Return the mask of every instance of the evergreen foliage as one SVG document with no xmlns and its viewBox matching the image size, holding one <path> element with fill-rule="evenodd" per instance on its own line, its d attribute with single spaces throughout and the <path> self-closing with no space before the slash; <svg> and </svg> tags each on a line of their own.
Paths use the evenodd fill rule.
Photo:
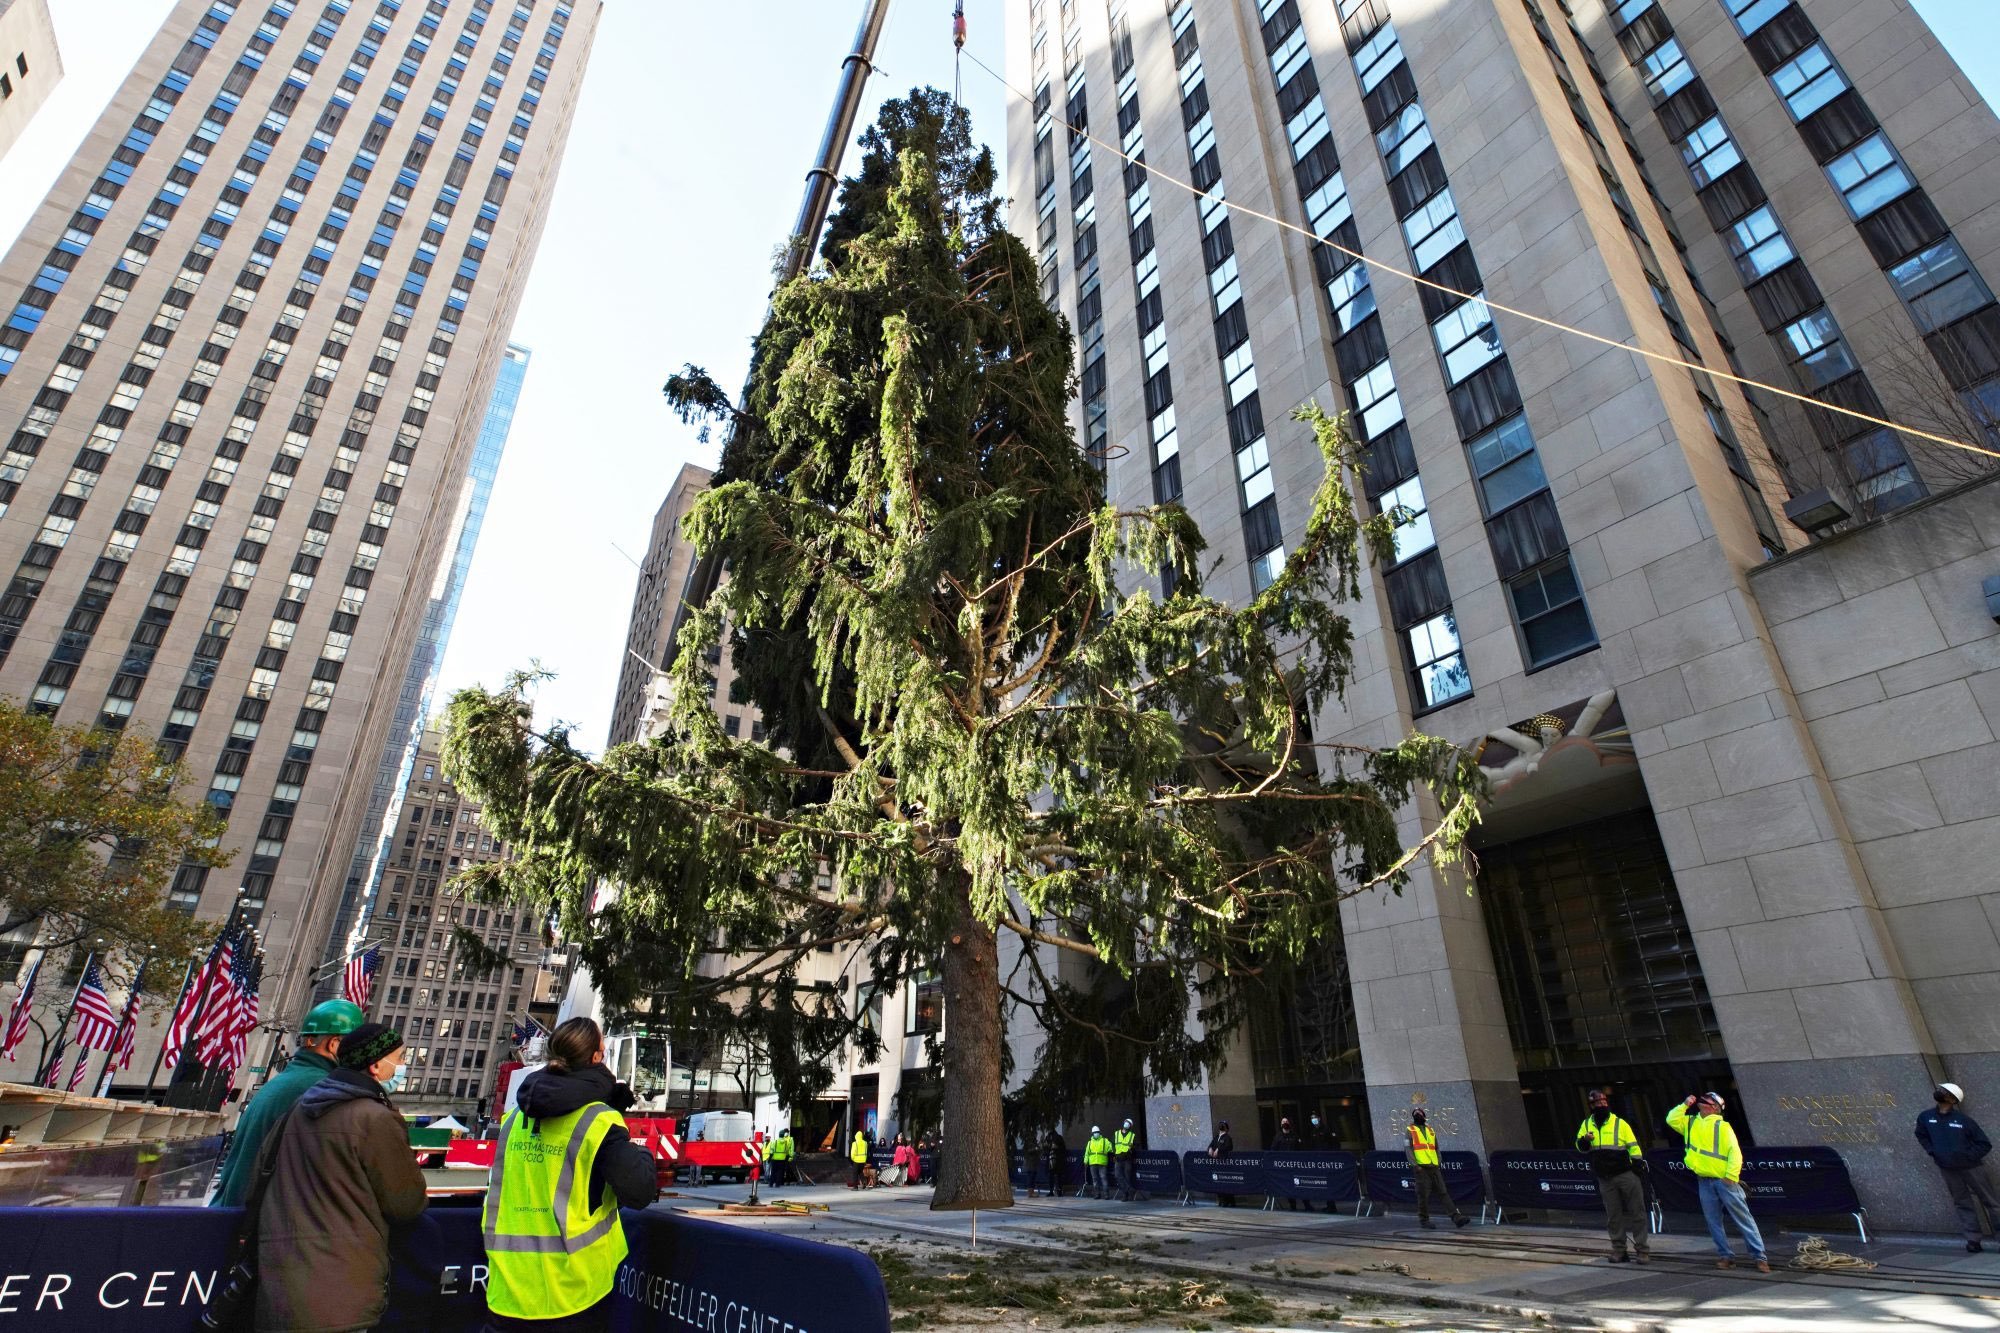
<svg viewBox="0 0 2000 1333">
<path fill-rule="evenodd" d="M 1090 1099 L 1191 1082 L 1215 1063 L 1259 990 L 1282 987 L 1293 960 L 1333 930 L 1343 897 L 1402 884 L 1421 855 L 1452 861 L 1473 818 L 1480 780 L 1471 757 L 1429 736 L 1379 750 L 1314 742 L 1310 722 L 1350 681 L 1354 633 L 1338 605 L 1357 596 L 1364 560 L 1388 549 L 1390 517 L 1361 518 L 1340 475 L 1355 459 L 1341 424 L 1310 403 L 1296 414 L 1327 464 L 1306 525 L 1279 579 L 1239 606 L 1203 592 L 1203 537 L 1181 507 L 1112 508 L 1067 419 L 1076 386 L 1068 326 L 1041 301 L 1032 257 L 999 223 L 992 165 L 947 97 L 925 89 L 887 107 L 828 233 L 824 262 L 775 293 L 743 411 L 693 366 L 668 386 L 681 410 L 724 417 L 730 434 L 718 479 L 686 519 L 687 537 L 728 571 L 711 602 L 688 615 L 676 649 L 667 734 L 590 759 L 561 731 L 535 728 L 526 677 L 453 699 L 445 766 L 521 859 L 480 869 L 492 890 L 554 903 L 611 1005 L 729 1029 L 769 1050 L 782 1097 L 795 1104 L 823 1089 L 860 1004 L 801 980 L 820 944 L 862 949 L 883 981 L 941 972 L 945 997 L 942 1104 L 946 1140 L 935 1207 L 1007 1204 L 1004 1008 L 1025 1007 L 1044 1035 L 1016 1114 L 1045 1121 Z M 710 648 L 729 635 L 741 694 L 764 711 L 768 746 L 726 737 L 714 710 Z M 1406 847 L 1398 817 L 1415 803 L 1431 833 Z M 596 880 L 620 885 L 616 899 L 592 913 Z"/>
</svg>

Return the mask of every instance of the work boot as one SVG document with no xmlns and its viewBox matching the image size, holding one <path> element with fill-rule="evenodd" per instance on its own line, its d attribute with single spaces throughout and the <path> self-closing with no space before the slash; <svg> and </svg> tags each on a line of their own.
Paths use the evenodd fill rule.
<svg viewBox="0 0 2000 1333">
<path fill-rule="evenodd" d="M 1420 1220 L 1420 1226 L 1424 1229 L 1436 1229 L 1434 1223 L 1427 1218 Z"/>
<path fill-rule="evenodd" d="M 1455 1226 L 1462 1228 L 1469 1224 L 1469 1217 L 1462 1215 L 1457 1215 L 1453 1218 Z"/>
<path fill-rule="evenodd" d="M 1650 1257 L 1648 1251 L 1640 1250 L 1633 1257 L 1633 1261 L 1638 1264 L 1643 1265 L 1650 1263 Z"/>
<path fill-rule="evenodd" d="M 1968 1253 L 1980 1253 L 1984 1249 L 1981 1240 L 1977 1239 L 1973 1239 L 1966 1242 L 1966 1249 Z"/>
<path fill-rule="evenodd" d="M 1611 1255 L 1610 1262 L 1620 1264 L 1631 1262 L 1630 1256 L 1621 1252 L 1616 1252 Z"/>
<path fill-rule="evenodd" d="M 1718 1269 L 1732 1269 L 1736 1266 L 1733 1258 L 1727 1257 L 1717 1259 L 1715 1265 Z"/>
<path fill-rule="evenodd" d="M 1768 1274 L 1772 1271 L 1771 1266 L 1767 1260 L 1763 1259 L 1759 1259 L 1756 1264 L 1757 1270 L 1761 1273 Z"/>
</svg>

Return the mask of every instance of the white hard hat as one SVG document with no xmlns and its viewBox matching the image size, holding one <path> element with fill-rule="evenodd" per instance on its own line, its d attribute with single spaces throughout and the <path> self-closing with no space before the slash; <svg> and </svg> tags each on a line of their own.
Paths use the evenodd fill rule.
<svg viewBox="0 0 2000 1333">
<path fill-rule="evenodd" d="M 1961 1088 L 1955 1084 L 1947 1082 L 1942 1082 L 1937 1085 L 1938 1090 L 1947 1093 L 1954 1101 L 1963 1102 L 1964 1098 Z"/>
<path fill-rule="evenodd" d="M 1096 1134 L 1101 1133 L 1101 1128 L 1097 1125 L 1093 1125 L 1091 1131 L 1092 1134 Z"/>
</svg>

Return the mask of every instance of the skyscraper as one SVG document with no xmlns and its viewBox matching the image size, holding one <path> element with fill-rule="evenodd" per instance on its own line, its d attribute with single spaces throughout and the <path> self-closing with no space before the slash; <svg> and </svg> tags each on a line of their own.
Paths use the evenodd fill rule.
<svg viewBox="0 0 2000 1333">
<path fill-rule="evenodd" d="M 1324 743 L 1385 744 L 1420 729 L 1476 749 L 1493 780 L 1471 880 L 1422 869 L 1404 894 L 1355 897 L 1297 993 L 1258 1017 L 1216 1079 L 1150 1099 L 1151 1142 L 1198 1147 L 1218 1117 L 1244 1128 L 1318 1111 L 1350 1147 L 1392 1146 L 1414 1104 L 1459 1148 L 1565 1147 L 1589 1086 L 1614 1086 L 1634 1124 L 1650 1124 L 1697 1084 L 1730 1089 L 1738 1123 L 1767 1144 L 1837 1144 L 1874 1209 L 1923 1225 L 1941 1210 L 1902 1185 L 1919 1169 L 1896 1108 L 1924 1101 L 1937 1069 L 1994 1068 L 2000 1033 L 1963 1012 L 2000 974 L 1952 945 L 1950 918 L 1977 932 L 1943 847 L 2000 855 L 2000 826 L 1894 804 L 1896 766 L 1956 762 L 1994 740 L 2000 676 L 1957 646 L 1993 639 L 1974 577 L 1895 601 L 1927 622 L 1877 637 L 1863 597 L 1938 561 L 1983 559 L 1965 513 L 1992 514 L 1991 458 L 1862 418 L 1988 445 L 1999 413 L 2000 125 L 1904 0 L 1012 0 L 1009 56 L 1012 225 L 1038 252 L 1045 291 L 1076 329 L 1082 388 L 1077 423 L 1119 503 L 1185 502 L 1211 540 L 1213 591 L 1246 598 L 1274 577 L 1303 528 L 1322 464 L 1290 409 L 1308 399 L 1350 414 L 1366 503 L 1400 517 L 1396 545 L 1353 608 L 1358 678 L 1314 726 Z M 1790 498 L 1824 488 L 1839 506 L 1805 522 L 1859 530 L 1819 548 L 1781 517 Z M 1938 724 L 1918 735 L 1896 712 L 1921 713 L 1934 684 Z M 1937 560 L 1872 567 L 1901 541 Z M 1437 816 L 1416 808 L 1404 836 L 1421 838 Z M 1735 384 L 1737 371 L 1810 401 Z"/>
<path fill-rule="evenodd" d="M 528 348 L 508 343 L 487 407 L 469 470 L 453 510 L 449 563 L 441 564 L 397 700 L 397 704 L 327 944 L 327 954 L 350 952 L 362 939 L 353 929 L 367 922 L 389 858 L 396 825 L 393 803 L 409 781 L 436 694 L 439 670 L 446 651 L 531 356 Z M 316 990 L 330 997 L 338 987 L 337 975 L 329 973 Z"/>
<path fill-rule="evenodd" d="M 221 918 L 238 899 L 269 945 L 262 1011 L 289 1025 L 311 984 L 362 825 L 405 675 L 457 531 L 452 522 L 554 187 L 600 7 L 563 0 L 455 0 L 244 4 L 182 0 L 0 268 L 0 289 L 19 293 L 0 339 L 0 570 L 0 689 L 64 720 L 144 727 L 188 765 L 196 791 L 230 816 L 228 869 L 182 868 L 170 899 L 187 911 Z"/>
<path fill-rule="evenodd" d="M 4 157 L 65 72 L 46 0 L 0 0 L 0 157 Z"/>
</svg>

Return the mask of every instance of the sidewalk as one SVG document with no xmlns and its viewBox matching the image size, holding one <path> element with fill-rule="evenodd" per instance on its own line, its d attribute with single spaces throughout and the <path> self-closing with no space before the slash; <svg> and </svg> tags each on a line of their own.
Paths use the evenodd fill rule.
<svg viewBox="0 0 2000 1333">
<path fill-rule="evenodd" d="M 1154 1202 L 1138 1204 L 1017 1196 L 1015 1207 L 976 1214 L 979 1252 L 1033 1249 L 1095 1258 L 1093 1267 L 1177 1269 L 1223 1277 L 1272 1291 L 1311 1292 L 1331 1303 L 1350 1293 L 1409 1306 L 1513 1316 L 1517 1328 L 1539 1315 L 1558 1326 L 1710 1333 L 1845 1333 L 1849 1330 L 2000 1330 L 2000 1253 L 1969 1254 L 1950 1238 L 1888 1237 L 1863 1246 L 1851 1233 L 1820 1232 L 1835 1251 L 1875 1261 L 1879 1269 L 1803 1272 L 1786 1268 L 1806 1232 L 1766 1229 L 1774 1273 L 1761 1276 L 1752 1266 L 1718 1271 L 1708 1236 L 1687 1219 L 1654 1240 L 1652 1265 L 1610 1265 L 1603 1232 L 1582 1227 L 1505 1225 L 1422 1231 L 1408 1214 L 1367 1218 Z M 857 1193 L 840 1186 L 763 1191 L 763 1197 L 829 1205 L 808 1219 L 745 1219 L 745 1224 L 817 1232 L 815 1238 L 878 1245 L 905 1238 L 969 1248 L 974 1214 L 930 1211 L 928 1188 L 887 1188 Z M 693 1208 L 743 1200 L 743 1187 L 710 1187 L 664 1203 Z"/>
</svg>

